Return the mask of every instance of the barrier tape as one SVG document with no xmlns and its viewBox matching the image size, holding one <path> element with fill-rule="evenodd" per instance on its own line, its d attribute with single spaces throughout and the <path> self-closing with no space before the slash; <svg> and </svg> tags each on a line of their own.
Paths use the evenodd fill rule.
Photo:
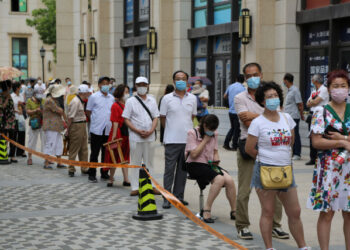
<svg viewBox="0 0 350 250">
<path fill-rule="evenodd" d="M 144 166 L 144 169 L 152 182 L 160 192 L 163 196 L 167 200 L 188 218 L 201 227 L 213 235 L 240 250 L 248 250 L 244 247 L 220 233 L 215 230 L 200 219 L 196 216 L 186 207 L 172 194 L 157 183 L 156 181 L 150 174 Z M 10 139 L 2 133 L 1 135 L 4 139 L 17 147 L 21 149 L 46 160 L 62 164 L 72 165 L 76 166 L 94 168 L 102 167 L 117 168 L 142 168 L 142 166 L 131 165 L 123 164 L 119 164 L 99 163 L 78 161 L 68 160 L 47 155 L 36 151 L 26 147 Z"/>
<path fill-rule="evenodd" d="M 2 137 L 9 142 L 19 148 L 32 154 L 49 161 L 54 162 L 61 164 L 71 165 L 83 167 L 93 168 L 97 168 L 101 167 L 106 168 L 141 168 L 141 166 L 132 165 L 124 164 L 102 163 L 91 162 L 67 160 L 68 159 L 59 158 L 47 155 L 36 151 L 26 147 L 10 139 L 6 136 L 3 134 L 1 134 Z"/>
</svg>

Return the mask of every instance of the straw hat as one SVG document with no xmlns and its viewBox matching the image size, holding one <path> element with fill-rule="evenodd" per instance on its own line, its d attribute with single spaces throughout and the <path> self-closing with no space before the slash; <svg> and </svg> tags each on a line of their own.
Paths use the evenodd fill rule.
<svg viewBox="0 0 350 250">
<path fill-rule="evenodd" d="M 57 84 L 52 84 L 52 86 L 51 84 L 47 90 L 46 90 L 45 94 L 52 94 L 50 95 L 54 98 L 57 98 L 61 96 L 65 95 L 65 90 L 64 86 Z"/>
</svg>

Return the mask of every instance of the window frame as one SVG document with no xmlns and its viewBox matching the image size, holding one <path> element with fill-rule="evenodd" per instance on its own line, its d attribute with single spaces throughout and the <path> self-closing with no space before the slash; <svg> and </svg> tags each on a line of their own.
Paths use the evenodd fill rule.
<svg viewBox="0 0 350 250">
<path fill-rule="evenodd" d="M 20 11 L 19 1 L 21 0 L 17 0 L 18 2 L 18 6 L 19 10 L 18 11 L 14 11 L 12 7 L 13 7 L 12 5 L 12 1 L 13 1 L 15 0 L 11 0 L 10 3 L 10 13 L 13 14 L 20 14 L 25 15 L 29 13 L 28 8 L 28 4 L 29 0 L 25 0 L 26 2 L 26 10 L 24 11 Z"/>
<path fill-rule="evenodd" d="M 29 46 L 30 41 L 28 36 L 14 35 L 10 35 L 10 54 L 11 66 L 13 66 L 14 68 L 13 61 L 13 57 L 14 55 L 18 55 L 19 57 L 19 62 L 21 65 L 21 61 L 20 59 L 21 55 L 26 55 L 25 54 L 21 54 L 19 50 L 19 53 L 17 54 L 13 54 L 13 45 L 14 39 L 25 39 L 26 41 L 27 48 L 26 49 L 27 63 L 27 67 L 26 68 L 19 66 L 21 67 L 15 67 L 21 71 L 23 69 L 27 70 L 27 78 L 29 77 L 30 67 L 30 59 Z M 19 77 L 20 79 L 23 77 Z M 20 50 L 20 48 L 18 49 Z"/>
</svg>

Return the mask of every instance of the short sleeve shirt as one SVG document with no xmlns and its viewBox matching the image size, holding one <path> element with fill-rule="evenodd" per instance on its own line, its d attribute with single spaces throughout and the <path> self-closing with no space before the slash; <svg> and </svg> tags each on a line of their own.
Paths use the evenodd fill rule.
<svg viewBox="0 0 350 250">
<path fill-rule="evenodd" d="M 218 134 L 216 131 L 214 135 L 204 147 L 203 151 L 201 153 L 197 158 L 193 158 L 189 155 L 187 159 L 187 162 L 196 162 L 208 164 L 208 161 L 212 161 L 214 157 L 214 150 L 218 150 Z M 202 139 L 198 130 L 199 129 L 192 129 L 188 131 L 187 136 L 187 141 L 185 151 L 185 156 L 187 156 L 190 152 L 198 147 L 198 146 L 202 141 Z"/>
<path fill-rule="evenodd" d="M 251 112 L 258 114 L 262 114 L 264 110 L 264 108 L 259 105 L 250 95 L 247 90 L 235 96 L 237 97 L 234 98 L 234 103 L 237 114 L 248 111 Z M 246 139 L 248 134 L 248 129 L 241 120 L 239 120 L 240 124 L 241 133 L 240 138 L 242 140 Z"/>
<path fill-rule="evenodd" d="M 62 132 L 64 129 L 62 117 L 56 112 L 60 109 L 59 108 L 58 104 L 55 102 L 53 98 L 49 97 L 50 98 L 47 98 L 44 105 L 43 118 L 43 130 L 46 131 L 51 131 Z"/>
<path fill-rule="evenodd" d="M 175 91 L 164 96 L 161 103 L 160 110 L 160 115 L 166 118 L 166 122 L 163 140 L 164 144 L 185 144 L 187 140 L 187 132 L 193 128 L 192 116 L 197 115 L 197 100 L 195 96 L 190 93 L 186 93 L 183 98 L 180 98 Z"/>
<path fill-rule="evenodd" d="M 12 93 L 11 96 L 12 99 L 14 103 L 14 108 L 16 112 L 19 112 L 18 105 L 19 102 L 24 102 L 23 96 L 21 94 L 17 96 L 16 93 Z"/>
<path fill-rule="evenodd" d="M 235 109 L 234 100 L 235 96 L 242 92 L 243 92 L 246 90 L 242 84 L 238 82 L 231 84 L 227 89 L 225 93 L 227 96 L 228 94 L 229 109 L 229 113 L 236 114 L 237 114 L 236 110 Z"/>
<path fill-rule="evenodd" d="M 265 164 L 269 164 L 278 166 L 289 165 L 291 164 L 291 151 L 292 135 L 292 131 L 296 125 L 292 117 L 288 113 L 279 113 L 280 118 L 278 122 L 274 122 L 269 120 L 262 115 L 254 119 L 249 127 L 248 134 L 253 136 L 258 137 L 258 160 Z"/>
<path fill-rule="evenodd" d="M 31 98 L 27 100 L 26 105 L 26 110 L 35 110 L 40 107 L 42 107 L 43 108 L 45 101 L 44 99 L 41 100 L 41 104 L 40 102 L 38 103 L 34 101 L 33 102 L 33 98 Z M 28 116 L 30 116 L 30 118 L 42 118 L 42 113 L 36 113 Z"/>
<path fill-rule="evenodd" d="M 285 103 L 284 111 L 290 115 L 294 119 L 300 119 L 300 113 L 298 108 L 298 104 L 301 103 L 302 103 L 301 95 L 299 89 L 295 86 L 294 85 L 289 88 L 286 96 Z"/>
<path fill-rule="evenodd" d="M 315 112 L 316 108 L 321 106 L 322 107 L 329 103 L 329 95 L 328 90 L 324 85 L 320 85 L 322 86 L 317 90 L 312 91 L 311 95 L 308 100 L 309 100 L 313 97 L 311 96 L 317 96 L 321 98 L 322 100 L 317 106 L 313 107 L 312 107 L 309 109 L 313 112 Z"/>
<path fill-rule="evenodd" d="M 115 100 L 113 96 L 109 94 L 105 96 L 100 90 L 89 97 L 86 110 L 91 111 L 90 124 L 90 132 L 96 135 L 109 135 L 111 127 L 110 117 L 111 113 L 111 108 Z"/>
<path fill-rule="evenodd" d="M 86 116 L 84 110 L 84 105 L 83 103 L 78 96 L 75 96 L 69 104 L 68 107 L 68 115 L 67 113 L 68 118 L 72 118 L 73 120 L 73 122 L 77 122 L 86 121 Z"/>
<path fill-rule="evenodd" d="M 132 124 L 138 129 L 148 131 L 152 128 L 153 121 L 145 109 L 139 101 L 133 96 L 127 100 L 122 116 L 124 118 L 129 119 Z M 140 96 L 140 98 L 149 110 L 151 114 L 153 119 L 159 117 L 159 112 L 156 101 L 151 95 L 147 95 L 146 100 L 143 100 Z M 148 142 L 155 141 L 155 131 L 147 138 L 143 138 L 138 134 L 129 129 L 129 140 L 137 142 Z"/>
</svg>

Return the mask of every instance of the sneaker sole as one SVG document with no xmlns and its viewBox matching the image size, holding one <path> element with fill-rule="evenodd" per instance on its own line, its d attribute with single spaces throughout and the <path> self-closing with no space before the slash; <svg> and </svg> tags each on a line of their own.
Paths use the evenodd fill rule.
<svg viewBox="0 0 350 250">
<path fill-rule="evenodd" d="M 238 235 L 238 238 L 245 240 L 253 240 L 253 237 L 251 236 L 242 236 Z"/>
<path fill-rule="evenodd" d="M 288 235 L 282 236 L 277 235 L 273 233 L 272 232 L 272 237 L 279 239 L 289 239 L 289 236 Z"/>
</svg>

